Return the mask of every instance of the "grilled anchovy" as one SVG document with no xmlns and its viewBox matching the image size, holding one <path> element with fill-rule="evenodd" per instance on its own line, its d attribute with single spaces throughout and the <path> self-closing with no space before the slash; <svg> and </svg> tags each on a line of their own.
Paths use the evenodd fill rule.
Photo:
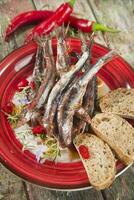
<svg viewBox="0 0 134 200">
<path fill-rule="evenodd" d="M 69 56 L 68 54 L 67 47 L 65 39 L 65 31 L 63 27 L 58 30 L 57 31 L 57 52 L 56 67 L 57 73 L 61 78 L 61 75 L 68 71 L 69 65 Z"/>
<path fill-rule="evenodd" d="M 57 113 L 58 120 L 59 136 L 59 140 L 62 146 L 66 146 L 64 147 L 71 145 L 71 144 L 73 137 L 72 133 L 73 123 L 74 113 L 75 115 L 76 110 L 80 109 L 80 108 L 82 104 L 82 100 L 86 90 L 86 87 L 80 87 L 79 83 L 82 80 L 79 80 L 79 82 L 70 88 L 66 93 L 63 98 L 61 102 L 60 100 L 60 104 L 58 108 L 58 115 Z M 66 99 L 68 98 L 68 103 L 67 103 Z M 65 104 L 66 102 L 67 104 Z"/>
<path fill-rule="evenodd" d="M 38 87 L 38 91 L 35 96 L 31 102 L 22 113 L 19 120 L 17 125 L 18 127 L 21 126 L 32 119 L 33 118 L 34 120 L 34 113 L 37 111 L 35 110 L 41 108 L 42 105 L 44 105 L 53 86 L 54 86 L 55 80 L 55 69 L 53 57 L 52 47 L 51 40 L 45 40 L 45 41 L 43 44 L 43 53 L 45 61 L 46 68 L 45 71 L 45 76 L 43 76 L 43 79 L 39 88 Z M 34 70 L 33 77 L 37 78 L 34 76 L 38 75 L 38 78 L 40 73 L 39 69 L 38 71 L 39 67 L 37 69 L 37 62 L 36 65 L 36 70 Z"/>
<path fill-rule="evenodd" d="M 58 125 L 59 131 L 59 138 L 62 145 L 63 146 L 67 146 L 71 145 L 74 135 L 72 134 L 73 122 L 74 115 L 76 110 L 80 108 L 82 104 L 84 94 L 85 94 L 87 86 L 89 82 L 96 73 L 100 70 L 102 66 L 111 60 L 111 58 L 116 54 L 113 52 L 109 52 L 104 56 L 91 68 L 86 71 L 82 78 L 67 91 L 63 98 L 61 104 L 59 109 L 58 107 L 58 112 L 59 114 L 62 106 L 63 113 L 62 114 L 62 119 L 60 118 L 60 120 L 62 120 Z M 69 96 L 69 100 L 67 106 L 66 104 L 64 108 L 63 109 L 62 104 L 67 97 L 68 96 Z M 60 114 L 58 115 L 60 116 Z"/>
<path fill-rule="evenodd" d="M 30 89 L 28 91 L 26 95 L 29 103 L 30 102 L 33 100 L 33 99 L 40 86 L 43 76 L 45 76 L 45 66 L 43 52 L 43 48 L 39 45 L 37 48 L 37 50 L 35 58 L 35 62 L 33 71 L 32 76 L 32 80 L 30 81 L 33 81 L 35 85 L 35 87 L 34 92 L 31 92 Z"/>
<path fill-rule="evenodd" d="M 44 76 L 44 77 L 38 91 L 35 96 L 33 100 L 30 104 L 28 108 L 32 110 L 33 109 L 36 107 L 37 108 L 41 108 L 46 102 L 49 94 L 51 90 L 54 85 L 55 81 L 55 69 L 53 53 L 52 49 L 52 45 L 51 40 L 46 40 L 43 44 L 44 55 L 46 66 L 46 76 Z"/>
<path fill-rule="evenodd" d="M 90 109 L 91 111 L 88 110 L 88 112 L 90 115 L 91 116 L 92 116 L 94 109 L 94 105 L 96 93 L 96 78 L 94 75 L 90 81 L 89 81 L 87 85 L 86 92 L 83 98 L 83 103 L 82 105 L 85 110 Z M 94 33 L 93 33 L 90 38 L 90 43 L 91 41 L 90 48 L 90 58 L 87 62 L 86 64 L 88 69 L 91 69 L 92 67 L 90 62 L 91 60 L 91 49 L 93 45 L 94 39 L 93 41 L 94 35 Z M 86 51 L 85 50 L 86 47 L 84 46 L 85 42 L 83 42 L 83 46 L 82 51 Z"/>
<path fill-rule="evenodd" d="M 82 106 L 84 108 L 83 111 L 87 112 L 87 108 L 88 109 L 92 110 L 92 112 L 94 111 L 94 107 L 95 101 L 94 95 L 96 96 L 95 92 L 94 81 L 95 77 L 93 77 L 89 82 L 87 86 L 85 96 L 84 94 Z M 81 107 L 79 112 L 79 109 L 75 114 L 74 119 L 73 130 L 73 134 L 75 135 L 79 133 L 84 131 L 86 126 L 86 123 L 78 117 L 80 117 L 79 113 L 80 114 L 81 113 L 82 115 L 81 110 L 82 109 Z M 91 58 L 91 52 L 94 40 L 94 33 L 93 33 L 90 38 L 90 58 L 87 60 L 86 65 L 86 69 L 90 69 L 92 67 L 90 62 Z M 85 51 L 87 47 L 86 43 L 86 39 L 89 39 L 82 36 L 84 35 L 81 35 L 82 39 L 82 52 L 84 52 Z M 87 114 L 89 113 L 91 117 L 91 112 L 88 112 Z M 86 113 L 84 114 L 86 115 Z"/>
<path fill-rule="evenodd" d="M 40 44 L 37 48 L 36 59 L 34 68 L 32 76 L 32 80 L 34 81 L 35 85 L 35 91 L 37 91 L 39 89 L 42 79 L 45 74 L 45 68 L 46 66 L 44 60 L 44 55 L 43 48 Z"/>
<path fill-rule="evenodd" d="M 88 123 L 89 125 L 91 122 L 91 118 L 88 113 L 85 109 L 81 107 L 80 109 L 75 112 L 77 114 L 77 118 L 78 117 L 83 121 Z"/>
<path fill-rule="evenodd" d="M 80 111 L 78 110 L 78 112 L 76 112 L 76 116 L 77 116 L 76 120 L 75 120 L 75 126 L 73 131 L 74 131 L 74 135 L 84 132 L 85 128 L 87 127 L 88 128 L 88 125 L 89 123 L 87 122 L 87 124 L 84 122 L 85 120 L 83 120 L 82 121 L 80 120 L 81 119 L 81 117 L 83 117 L 83 119 L 84 119 L 84 116 L 82 116 L 80 117 L 80 114 L 83 114 L 81 113 L 81 110 L 83 108 L 83 113 L 85 111 L 85 115 L 87 115 L 88 114 L 88 116 L 92 117 L 94 115 L 95 109 L 96 108 L 96 100 L 97 100 L 97 81 L 96 81 L 96 76 L 95 76 L 90 80 L 87 86 L 86 92 L 83 98 L 82 108 L 80 108 Z M 80 119 L 77 119 L 77 118 L 80 118 Z M 87 125 L 87 126 L 86 126 Z"/>
<path fill-rule="evenodd" d="M 92 44 L 93 37 L 92 36 L 91 44 L 86 45 L 85 40 L 83 43 L 83 50 L 84 52 L 78 61 L 73 68 L 70 69 L 70 71 L 62 75 L 60 79 L 54 87 L 51 92 L 49 96 L 49 98 L 46 107 L 46 111 L 44 117 L 44 125 L 47 129 L 49 134 L 51 135 L 53 134 L 53 130 L 54 124 L 53 124 L 56 111 L 57 105 L 62 95 L 62 93 L 64 93 L 70 85 L 74 84 L 78 79 L 77 74 L 79 71 L 84 69 L 85 71 L 88 67 L 88 65 L 85 65 L 85 64 L 90 56 L 90 51 Z M 66 64 L 67 66 L 67 63 Z"/>
<path fill-rule="evenodd" d="M 93 116 L 95 109 L 95 104 L 97 96 L 97 79 L 95 75 L 89 82 L 87 86 L 86 92 L 83 99 L 83 108 L 88 112 L 91 117 Z"/>
<path fill-rule="evenodd" d="M 97 95 L 97 89 L 96 76 L 94 76 L 89 82 L 87 86 L 86 92 L 83 99 L 83 103 L 82 105 L 85 110 L 89 109 L 89 111 L 88 111 L 91 117 L 94 111 L 96 95 Z M 93 41 L 94 37 L 94 33 L 93 33 L 90 38 L 90 47 L 89 45 L 90 56 L 88 60 L 86 62 L 84 67 L 86 71 L 86 69 L 90 69 L 92 67 L 90 63 L 91 57 L 91 50 L 93 45 L 94 39 Z M 85 52 L 87 50 L 88 46 L 86 43 L 86 38 L 82 35 L 81 34 L 82 42 L 82 52 Z M 76 53 L 75 57 L 79 58 L 79 57 Z"/>
<path fill-rule="evenodd" d="M 89 56 L 89 52 L 87 51 L 83 53 L 83 54 L 79 60 L 73 68 L 68 72 L 62 75 L 62 77 L 60 79 L 53 88 L 49 96 L 46 107 L 46 111 L 45 112 L 43 122 L 44 120 L 44 126 L 47 128 L 48 132 L 50 135 L 53 134 L 53 126 L 54 116 L 57 106 L 57 104 L 59 100 L 62 93 L 71 82 L 76 75 L 78 71 L 82 69 L 82 68 Z"/>
</svg>

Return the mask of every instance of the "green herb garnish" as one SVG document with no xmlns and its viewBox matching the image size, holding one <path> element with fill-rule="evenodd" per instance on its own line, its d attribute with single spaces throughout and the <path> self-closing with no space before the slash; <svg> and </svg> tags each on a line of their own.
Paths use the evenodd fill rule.
<svg viewBox="0 0 134 200">
<path fill-rule="evenodd" d="M 47 136 L 44 142 L 44 143 L 47 147 L 48 149 L 44 154 L 44 158 L 49 159 L 50 158 L 54 160 L 58 157 L 56 156 L 61 156 L 59 142 L 55 137 L 51 137 Z"/>
</svg>

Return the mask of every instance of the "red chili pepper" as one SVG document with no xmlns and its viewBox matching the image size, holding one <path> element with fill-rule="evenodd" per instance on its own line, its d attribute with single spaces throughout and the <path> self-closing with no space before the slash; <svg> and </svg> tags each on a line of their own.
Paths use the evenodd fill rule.
<svg viewBox="0 0 134 200">
<path fill-rule="evenodd" d="M 12 114 L 13 110 L 14 110 L 15 106 L 12 102 L 8 102 L 7 105 L 4 106 L 2 110 L 7 113 L 10 114 Z"/>
<path fill-rule="evenodd" d="M 91 21 L 86 19 L 78 18 L 74 16 L 70 16 L 69 21 L 69 25 L 74 28 L 78 30 L 78 29 L 86 33 L 90 33 L 98 31 L 111 32 L 115 33 L 120 31 L 118 30 L 104 26 L 103 24 L 96 23 L 95 21 Z M 65 24 L 68 23 L 67 21 Z"/>
<path fill-rule="evenodd" d="M 44 21 L 40 24 L 36 26 L 28 36 L 26 39 L 26 43 L 32 40 L 34 37 L 39 36 L 46 35 L 48 34 L 58 26 L 60 26 L 68 19 L 70 15 L 73 11 L 73 5 L 75 1 L 76 0 L 70 0 L 70 2 L 69 3 L 65 3 L 63 4 L 59 7 L 58 7 L 54 13 L 50 18 L 45 21 Z"/>
<path fill-rule="evenodd" d="M 87 147 L 84 145 L 80 145 L 79 148 L 79 152 L 82 157 L 82 158 L 87 159 L 91 158 L 90 157 L 89 151 Z"/>
<path fill-rule="evenodd" d="M 23 13 L 22 13 L 14 18 L 11 22 L 9 26 L 7 27 L 5 35 L 5 41 L 8 41 L 9 38 L 12 34 L 16 30 L 24 25 L 36 23 L 39 23 L 46 20 L 50 18 L 55 13 L 52 11 L 45 10 L 43 11 L 39 10 L 37 11 L 31 11 Z M 101 24 L 99 24 L 95 22 L 88 20 L 80 18 L 78 18 L 74 16 L 69 16 L 69 18 L 65 21 L 65 25 L 69 24 L 72 28 L 78 29 L 84 32 L 89 33 L 97 31 L 112 32 L 118 32 L 120 31 L 112 28 L 109 28 Z"/>
<path fill-rule="evenodd" d="M 22 13 L 18 15 L 14 18 L 13 19 L 9 25 L 8 26 L 5 33 L 5 41 L 9 41 L 8 40 L 12 33 L 18 29 L 19 28 L 25 25 L 33 24 L 44 21 L 44 19 L 48 19 L 51 15 L 52 17 L 53 12 L 51 11 L 45 10 L 47 11 L 30 11 Z"/>
<path fill-rule="evenodd" d="M 29 83 L 27 79 L 23 78 L 25 79 L 20 79 L 22 80 L 18 83 L 17 87 L 17 91 L 21 92 L 22 91 L 24 87 L 28 86 Z"/>
<path fill-rule="evenodd" d="M 32 128 L 33 135 L 34 134 L 40 134 L 45 133 L 46 135 L 46 130 L 43 126 L 39 125 L 38 125 Z"/>
</svg>

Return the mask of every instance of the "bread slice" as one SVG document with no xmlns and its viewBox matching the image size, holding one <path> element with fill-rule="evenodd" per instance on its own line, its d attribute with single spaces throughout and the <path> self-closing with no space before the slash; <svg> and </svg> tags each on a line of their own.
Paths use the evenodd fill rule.
<svg viewBox="0 0 134 200">
<path fill-rule="evenodd" d="M 85 133 L 77 136 L 74 140 L 74 144 L 79 154 L 84 166 L 88 176 L 90 183 L 95 189 L 100 190 L 104 189 L 110 186 L 112 183 L 115 177 L 116 170 L 115 169 L 115 161 L 114 156 L 109 146 L 96 136 L 91 134 L 87 134 Z M 83 145 L 88 149 L 90 157 L 88 158 L 90 159 L 84 159 L 81 154 L 79 150 L 79 148 L 82 144 Z"/>
<path fill-rule="evenodd" d="M 124 117 L 129 118 L 134 118 L 134 89 L 120 88 L 117 89 L 112 91 L 111 91 L 104 96 L 100 99 L 100 107 L 102 112 L 109 113 L 117 114 Z"/>
<path fill-rule="evenodd" d="M 134 128 L 124 119 L 119 116 L 111 114 L 101 113 L 100 114 L 96 114 L 94 118 L 92 120 L 91 125 L 93 129 L 97 136 L 98 136 L 108 144 L 116 153 L 119 159 L 123 161 L 124 164 L 128 165 L 134 161 Z"/>
</svg>

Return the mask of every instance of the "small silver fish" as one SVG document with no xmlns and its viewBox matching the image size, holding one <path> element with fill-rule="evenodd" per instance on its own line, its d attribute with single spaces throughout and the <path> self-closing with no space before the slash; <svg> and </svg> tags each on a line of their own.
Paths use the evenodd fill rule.
<svg viewBox="0 0 134 200">
<path fill-rule="evenodd" d="M 44 58 L 45 60 L 46 66 L 46 70 L 45 75 L 42 81 L 37 93 L 36 94 L 34 98 L 28 107 L 29 109 L 40 108 L 46 103 L 48 96 L 51 90 L 54 85 L 56 76 L 56 72 L 55 68 L 53 52 L 52 47 L 52 40 L 48 39 L 46 39 L 43 43 Z"/>
<path fill-rule="evenodd" d="M 112 51 L 108 53 L 100 59 L 99 60 L 94 66 L 86 71 L 82 78 L 67 91 L 62 100 L 59 108 L 58 107 L 58 112 L 57 116 L 61 114 L 60 113 L 62 103 L 67 96 L 69 96 L 69 100 L 63 109 L 63 106 L 62 108 L 63 112 L 62 114 L 62 118 L 59 119 L 62 120 L 59 124 L 58 122 L 59 131 L 60 135 L 59 135 L 61 143 L 66 147 L 67 146 L 71 145 L 73 137 L 74 137 L 72 132 L 73 124 L 73 118 L 76 110 L 77 110 L 81 107 L 83 99 L 83 97 L 86 91 L 87 86 L 89 82 L 96 73 L 108 62 L 116 55 L 115 52 Z"/>
<path fill-rule="evenodd" d="M 52 135 L 53 133 L 52 127 L 53 127 L 54 116 L 56 111 L 57 106 L 57 102 L 58 102 L 61 95 L 64 90 L 69 84 L 73 79 L 75 77 L 76 77 L 77 72 L 82 68 L 89 56 L 89 52 L 87 51 L 83 53 L 83 54 L 79 60 L 71 70 L 61 76 L 60 80 L 56 83 L 51 92 L 48 99 L 45 112 L 43 122 L 44 120 L 44 125 L 47 129 L 49 134 Z"/>
<path fill-rule="evenodd" d="M 66 28 L 62 27 L 60 28 L 56 31 L 57 39 L 57 51 L 56 66 L 57 73 L 60 77 L 69 70 L 69 55 L 68 53 L 67 46 L 65 38 L 66 36 L 65 29 Z"/>
<path fill-rule="evenodd" d="M 27 122 L 31 120 L 34 115 L 36 109 L 40 109 L 46 102 L 50 92 L 55 83 L 55 78 L 56 76 L 53 53 L 52 48 L 52 40 L 48 39 L 46 39 L 43 43 L 43 54 L 45 62 L 46 69 L 45 70 L 45 75 L 44 75 L 40 85 L 36 94 L 34 97 L 22 113 L 18 122 L 17 126 L 21 126 Z M 40 70 L 39 72 L 39 66 L 37 67 L 39 61 L 38 61 L 35 66 L 36 66 L 36 70 L 34 70 L 33 75 L 33 76 L 36 80 L 36 76 L 35 78 L 36 74 L 39 79 Z M 35 120 L 34 116 L 33 119 Z"/>
</svg>

